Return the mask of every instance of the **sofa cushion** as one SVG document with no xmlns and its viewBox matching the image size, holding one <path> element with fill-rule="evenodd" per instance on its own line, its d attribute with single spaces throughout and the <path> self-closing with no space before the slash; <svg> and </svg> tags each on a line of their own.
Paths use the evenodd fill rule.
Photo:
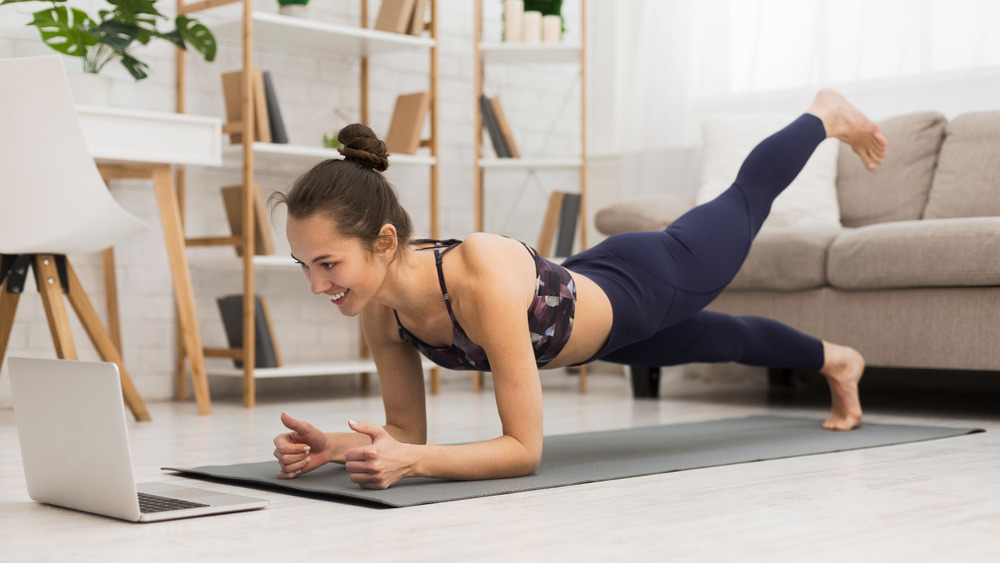
<svg viewBox="0 0 1000 563">
<path fill-rule="evenodd" d="M 928 219 L 965 217 L 1000 216 L 1000 111 L 964 114 L 949 122 L 945 129 L 945 135 L 924 216 Z"/>
<path fill-rule="evenodd" d="M 597 230 L 606 235 L 610 235 L 633 231 L 656 231 L 663 230 L 684 213 L 694 206 L 693 197 L 664 195 L 665 196 L 653 196 L 631 200 L 612 205 L 602 209 L 595 214 L 595 226 Z"/>
<path fill-rule="evenodd" d="M 713 199 L 732 185 L 746 157 L 756 145 L 797 118 L 798 114 L 721 114 L 707 118 L 702 122 L 703 152 L 701 181 L 696 196 L 697 203 L 701 204 Z M 838 141 L 828 140 L 820 145 L 794 180 L 775 200 L 765 225 L 774 226 L 824 225 L 833 228 L 840 227 L 840 214 L 837 200 L 836 185 Z"/>
<path fill-rule="evenodd" d="M 901 116 L 880 122 L 880 129 L 888 144 L 886 158 L 875 171 L 867 170 L 857 155 L 847 146 L 843 146 L 839 156 L 837 182 L 841 221 L 845 227 L 858 227 L 892 221 L 916 220 L 922 217 L 942 141 L 946 118 L 938 113 L 928 112 Z"/>
<path fill-rule="evenodd" d="M 841 231 L 841 228 L 817 227 L 819 228 L 765 226 L 758 235 L 743 266 L 729 286 L 730 289 L 747 290 L 764 289 L 786 291 L 802 290 L 823 287 L 826 283 L 826 268 L 828 247 Z"/>
<path fill-rule="evenodd" d="M 933 287 L 1000 286 L 1000 217 L 924 220 L 887 223 L 846 231 L 834 240 L 830 248 L 827 266 L 829 285 L 842 289 L 880 289 Z"/>
</svg>

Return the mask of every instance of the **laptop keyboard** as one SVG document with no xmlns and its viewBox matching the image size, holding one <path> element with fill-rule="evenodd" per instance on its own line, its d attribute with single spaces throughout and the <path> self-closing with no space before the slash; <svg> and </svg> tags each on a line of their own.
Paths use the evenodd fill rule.
<svg viewBox="0 0 1000 563">
<path fill-rule="evenodd" d="M 138 496 L 141 513 L 156 513 L 168 511 L 210 506 L 208 505 L 180 499 L 163 497 L 140 492 L 139 491 Z"/>
</svg>

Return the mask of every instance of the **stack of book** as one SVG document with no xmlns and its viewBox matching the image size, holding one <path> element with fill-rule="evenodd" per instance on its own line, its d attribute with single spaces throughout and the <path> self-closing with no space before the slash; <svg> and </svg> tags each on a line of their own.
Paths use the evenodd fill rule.
<svg viewBox="0 0 1000 563">
<path fill-rule="evenodd" d="M 489 135 L 497 156 L 501 158 L 520 158 L 520 154 L 509 125 L 504 113 L 498 97 L 487 97 L 484 93 L 479 99 L 483 125 Z"/>
<path fill-rule="evenodd" d="M 397 33 L 416 35 L 421 35 L 426 29 L 425 21 L 427 0 L 383 0 L 374 26 L 375 30 Z"/>
<path fill-rule="evenodd" d="M 252 109 L 254 117 L 254 133 L 252 138 L 255 142 L 289 143 L 278 103 L 276 91 L 269 72 L 254 68 L 252 72 Z M 242 123 L 242 97 L 243 71 L 234 71 L 222 74 L 222 84 L 228 125 Z M 234 144 L 242 143 L 242 126 L 238 131 L 230 133 L 230 141 Z"/>
</svg>

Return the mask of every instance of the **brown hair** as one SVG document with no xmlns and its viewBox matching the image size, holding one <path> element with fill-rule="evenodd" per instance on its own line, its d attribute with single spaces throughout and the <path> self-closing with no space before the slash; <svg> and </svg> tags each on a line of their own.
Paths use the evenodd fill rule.
<svg viewBox="0 0 1000 563">
<path fill-rule="evenodd" d="M 382 174 L 388 167 L 388 153 L 385 143 L 366 125 L 355 123 L 342 128 L 337 137 L 343 146 L 339 150 L 345 159 L 329 159 L 315 166 L 296 180 L 287 194 L 275 191 L 268 199 L 272 212 L 278 204 L 286 204 L 289 218 L 304 219 L 321 212 L 334 223 L 338 232 L 345 236 L 359 239 L 367 248 L 372 249 L 383 225 L 391 224 L 396 228 L 398 248 L 408 246 L 413 231 L 411 219 L 400 203 L 395 189 Z"/>
</svg>

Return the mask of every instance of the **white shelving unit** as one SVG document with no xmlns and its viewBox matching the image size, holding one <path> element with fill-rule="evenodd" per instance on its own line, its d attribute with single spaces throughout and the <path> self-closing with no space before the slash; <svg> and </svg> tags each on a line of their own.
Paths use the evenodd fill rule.
<svg viewBox="0 0 1000 563">
<path fill-rule="evenodd" d="M 481 169 L 533 170 L 554 169 L 578 169 L 583 166 L 584 162 L 582 158 L 482 158 L 477 162 Z"/>
<path fill-rule="evenodd" d="M 277 167 L 293 167 L 298 170 L 306 168 L 328 159 L 341 159 L 342 157 L 336 149 L 297 145 L 254 142 L 252 146 L 254 160 L 258 167 L 272 168 Z M 390 165 L 408 165 L 431 166 L 437 163 L 436 157 L 429 155 L 409 155 L 399 154 L 389 156 Z M 238 146 L 230 146 L 223 149 L 223 166 L 232 167 L 239 167 L 242 162 L 242 148 Z"/>
<path fill-rule="evenodd" d="M 535 172 L 545 170 L 579 170 L 579 193 L 581 197 L 579 221 L 580 247 L 587 248 L 586 235 L 587 200 L 586 189 L 587 164 L 586 151 L 586 0 L 579 0 L 580 44 L 562 43 L 523 43 L 489 42 L 483 41 L 483 0 L 477 0 L 474 13 L 475 25 L 474 43 L 475 81 L 474 101 L 475 113 L 474 213 L 475 231 L 485 231 L 485 206 L 486 172 L 492 170 Z M 538 157 L 530 155 L 519 158 L 483 157 L 483 123 L 479 100 L 483 92 L 487 67 L 501 65 L 573 65 L 579 67 L 580 93 L 580 153 L 578 157 Z M 586 391 L 586 366 L 582 366 L 579 375 L 580 392 Z M 477 375 L 474 385 L 479 388 L 481 378 Z"/>
<path fill-rule="evenodd" d="M 253 55 L 255 49 L 272 49 L 300 52 L 305 56 L 325 56 L 332 55 L 360 58 L 361 122 L 368 122 L 368 77 L 369 57 L 408 53 L 424 53 L 430 58 L 429 89 L 431 93 L 430 138 L 424 142 L 430 149 L 430 155 L 394 155 L 389 158 L 393 164 L 428 167 L 430 175 L 430 228 L 432 236 L 438 236 L 439 222 L 437 205 L 439 180 L 437 165 L 438 144 L 437 45 L 437 1 L 429 0 L 430 21 L 426 28 L 430 35 L 406 35 L 368 29 L 368 1 L 361 0 L 361 24 L 357 27 L 291 17 L 252 10 L 253 0 L 214 0 L 185 4 L 185 0 L 178 0 L 178 14 L 189 14 L 230 4 L 242 4 L 243 15 L 212 25 L 213 33 L 220 42 L 240 45 L 243 51 L 242 66 L 244 70 L 254 68 Z M 243 258 L 238 260 L 243 273 L 242 295 L 254 296 L 255 268 L 298 268 L 288 256 L 259 256 L 254 253 L 254 234 L 253 191 L 255 170 L 290 168 L 302 170 L 325 159 L 342 157 L 336 150 L 317 147 L 251 142 L 250 135 L 244 135 L 245 143 L 223 149 L 223 166 L 242 169 L 243 187 L 242 223 L 246 228 L 240 237 L 209 237 L 195 244 L 233 245 L 244 248 Z M 255 357 L 254 343 L 255 325 L 253 299 L 244 299 L 243 332 L 245 346 L 241 349 L 205 350 L 206 356 L 242 360 L 244 368 L 206 366 L 209 375 L 243 378 L 244 406 L 251 407 L 256 403 L 255 383 L 256 379 L 324 375 L 375 373 L 375 365 L 359 351 L 359 359 L 344 361 L 287 365 L 277 368 L 253 368 Z M 251 73 L 243 72 L 242 127 L 245 131 L 252 130 Z M 178 52 L 177 111 L 184 112 L 184 54 Z M 179 351 L 178 398 L 185 398 L 185 380 L 183 351 Z M 424 363 L 425 369 L 431 369 L 432 391 L 436 391 L 438 371 L 433 364 Z M 230 267 L 238 261 L 217 260 L 221 268 Z M 183 185 L 183 171 L 178 180 Z"/>
<path fill-rule="evenodd" d="M 507 43 L 492 44 L 479 42 L 479 50 L 485 64 L 580 64 L 583 49 L 580 45 L 566 44 L 541 44 Z"/>
<path fill-rule="evenodd" d="M 360 27 L 354 27 L 256 11 L 251 14 L 253 25 L 253 40 L 255 48 L 291 50 L 314 54 L 354 57 L 368 57 L 405 51 L 426 52 L 436 46 L 436 39 L 386 32 Z M 241 17 L 213 25 L 212 29 L 218 40 L 233 43 L 241 43 L 243 24 Z"/>
</svg>

